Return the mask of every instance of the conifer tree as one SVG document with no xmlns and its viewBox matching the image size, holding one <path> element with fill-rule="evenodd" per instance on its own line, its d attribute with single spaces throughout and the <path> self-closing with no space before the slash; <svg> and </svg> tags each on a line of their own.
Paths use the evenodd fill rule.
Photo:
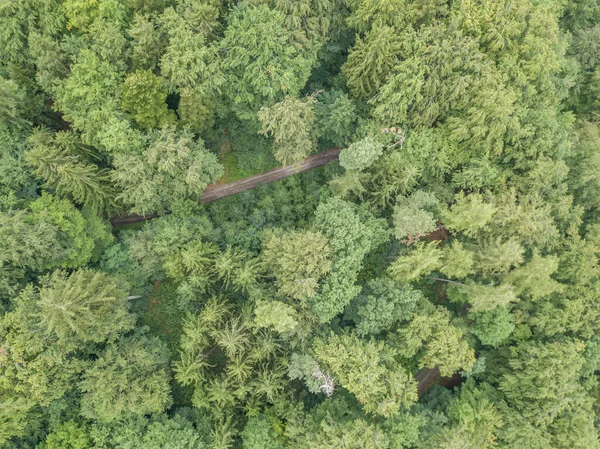
<svg viewBox="0 0 600 449">
<path fill-rule="evenodd" d="M 283 100 L 270 107 L 262 107 L 258 113 L 258 118 L 262 125 L 261 134 L 273 136 L 274 140 L 275 158 L 285 166 L 300 161 L 312 153 L 315 147 L 314 131 L 315 125 L 314 103 L 317 101 L 312 97 L 308 97 L 303 100 L 287 96 Z"/>
<path fill-rule="evenodd" d="M 108 170 L 100 168 L 90 160 L 93 156 L 89 150 L 83 146 L 76 134 L 67 132 L 52 134 L 47 129 L 37 129 L 29 139 L 30 149 L 27 154 L 27 162 L 33 167 L 36 174 L 46 181 L 47 185 L 52 188 L 60 195 L 71 197 L 78 203 L 86 204 L 104 209 L 115 207 L 116 192 L 110 181 Z"/>
</svg>

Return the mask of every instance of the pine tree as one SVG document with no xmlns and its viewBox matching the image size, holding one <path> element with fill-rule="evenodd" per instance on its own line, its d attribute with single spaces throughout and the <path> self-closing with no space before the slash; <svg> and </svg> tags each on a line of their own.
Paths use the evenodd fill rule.
<svg viewBox="0 0 600 449">
<path fill-rule="evenodd" d="M 302 160 L 314 151 L 315 145 L 315 119 L 314 104 L 316 100 L 312 97 L 308 97 L 303 100 L 287 96 L 283 100 L 270 107 L 262 107 L 258 113 L 258 118 L 262 125 L 261 134 L 273 136 L 275 147 L 275 158 L 285 166 Z"/>
<path fill-rule="evenodd" d="M 294 232 L 288 235 L 274 235 L 264 244 L 263 255 L 267 264 L 276 278 L 279 292 L 302 301 L 314 296 L 319 286 L 320 279 L 330 271 L 331 267 L 330 257 L 331 253 L 331 248 L 326 238 L 319 232 L 305 231 L 307 232 Z"/>
<path fill-rule="evenodd" d="M 135 321 L 133 316 L 128 312 L 126 301 L 127 293 L 116 287 L 115 281 L 103 273 L 86 270 L 78 270 L 67 276 L 65 272 L 55 271 L 40 290 L 39 311 L 39 318 L 40 324 L 47 333 L 57 337 L 60 344 L 71 345 L 80 345 L 88 341 L 98 343 L 115 339 L 120 333 L 132 329 Z"/>
<path fill-rule="evenodd" d="M 33 167 L 36 174 L 45 180 L 48 186 L 52 188 L 60 195 L 71 197 L 78 203 L 91 205 L 104 209 L 109 209 L 115 206 L 116 191 L 110 182 L 108 171 L 100 168 L 90 160 L 92 156 L 89 151 L 82 144 L 76 134 L 67 132 L 52 134 L 47 129 L 37 129 L 29 139 L 30 149 L 27 154 L 27 162 Z"/>
<path fill-rule="evenodd" d="M 128 413 L 139 415 L 162 412 L 172 404 L 168 368 L 169 356 L 166 346 L 159 338 L 137 334 L 129 337 L 123 337 L 115 342 L 109 343 L 105 348 L 83 373 L 83 378 L 78 387 L 82 392 L 82 415 L 88 418 L 108 422 L 115 420 Z"/>
<path fill-rule="evenodd" d="M 366 412 L 386 416 L 391 416 L 409 407 L 415 402 L 417 398 L 415 382 L 402 366 L 395 363 L 393 350 L 382 342 L 364 341 L 353 335 L 338 335 L 332 334 L 326 339 L 317 339 L 313 346 L 316 358 L 327 366 L 343 387 L 354 394 Z"/>
</svg>

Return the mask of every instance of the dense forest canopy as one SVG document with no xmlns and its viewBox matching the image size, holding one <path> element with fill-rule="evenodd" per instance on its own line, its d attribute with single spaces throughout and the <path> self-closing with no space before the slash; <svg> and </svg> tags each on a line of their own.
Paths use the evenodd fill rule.
<svg viewBox="0 0 600 449">
<path fill-rule="evenodd" d="M 0 447 L 4 449 L 329 449 L 591 449 L 600 447 L 600 0 L 0 0 Z M 292 163 L 330 148 L 341 148 L 339 161 L 202 206 L 198 200 L 208 185 L 229 182 Z M 136 225 L 111 227 L 109 218 L 131 214 L 158 217 Z M 439 373 L 441 377 L 428 388 L 418 388 L 418 373 Z"/>
</svg>

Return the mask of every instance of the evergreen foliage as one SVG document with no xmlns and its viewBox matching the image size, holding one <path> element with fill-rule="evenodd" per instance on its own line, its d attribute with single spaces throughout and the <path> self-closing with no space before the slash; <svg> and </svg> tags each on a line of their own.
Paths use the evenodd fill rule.
<svg viewBox="0 0 600 449">
<path fill-rule="evenodd" d="M 288 449 L 311 448 L 374 449 L 599 449 L 600 314 L 600 3 L 596 0 L 146 0 L 0 0 L 0 449 Z M 328 149 L 340 159 L 272 183 L 270 170 L 281 164 L 287 173 L 321 159 L 306 157 Z M 250 183 L 240 178 L 258 174 L 266 183 L 205 205 L 199 200 L 210 185 L 229 193 Z"/>
</svg>

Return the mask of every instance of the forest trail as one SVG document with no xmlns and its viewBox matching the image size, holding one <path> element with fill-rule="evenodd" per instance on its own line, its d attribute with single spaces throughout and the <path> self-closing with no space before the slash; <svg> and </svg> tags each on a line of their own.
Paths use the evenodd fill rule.
<svg viewBox="0 0 600 449">
<path fill-rule="evenodd" d="M 204 191 L 200 201 L 203 205 L 244 191 L 253 189 L 262 184 L 274 182 L 296 174 L 305 171 L 322 166 L 339 156 L 341 148 L 332 148 L 308 157 L 302 161 L 296 164 L 275 168 L 275 169 L 225 184 L 214 184 L 207 187 Z M 145 221 L 156 217 L 156 215 L 146 216 L 134 215 L 112 217 L 110 221 L 113 226 L 123 225 Z"/>
</svg>

